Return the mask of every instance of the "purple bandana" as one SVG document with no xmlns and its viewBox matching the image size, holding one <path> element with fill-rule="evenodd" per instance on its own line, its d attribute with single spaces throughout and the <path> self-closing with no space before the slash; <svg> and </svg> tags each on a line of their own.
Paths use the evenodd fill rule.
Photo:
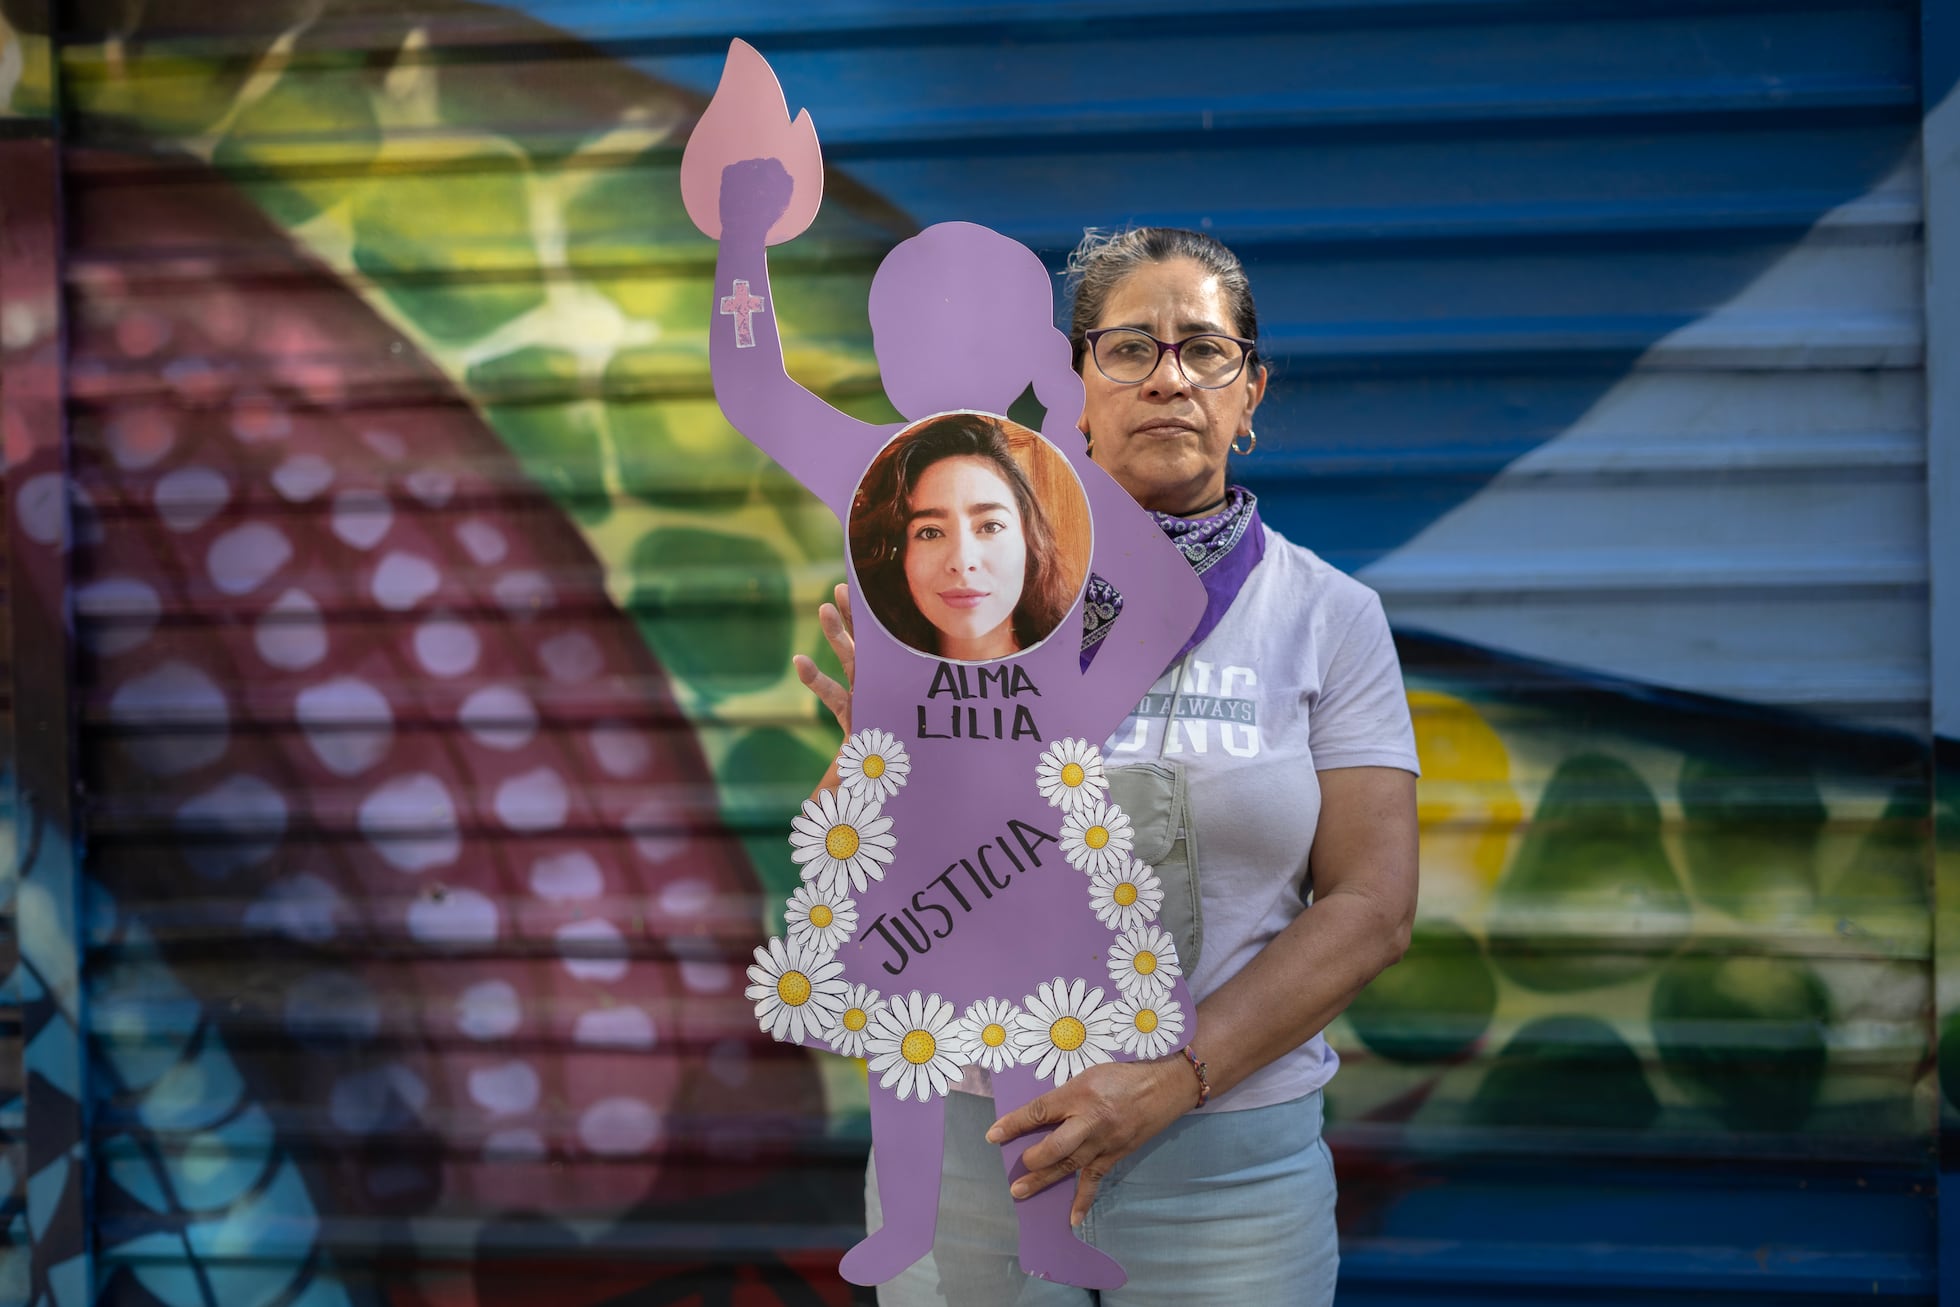
<svg viewBox="0 0 1960 1307">
<path fill-rule="evenodd" d="M 1248 576 L 1264 555 L 1264 537 L 1254 494 L 1236 484 L 1228 489 L 1226 506 L 1218 513 L 1198 518 L 1182 518 L 1152 511 L 1151 517 L 1184 555 L 1204 583 L 1208 601 L 1203 617 L 1176 657 L 1181 657 L 1202 642 L 1222 619 Z M 1085 596 L 1082 664 L 1086 669 L 1099 642 L 1106 636 L 1122 608 L 1123 597 L 1102 577 L 1091 574 Z"/>
</svg>

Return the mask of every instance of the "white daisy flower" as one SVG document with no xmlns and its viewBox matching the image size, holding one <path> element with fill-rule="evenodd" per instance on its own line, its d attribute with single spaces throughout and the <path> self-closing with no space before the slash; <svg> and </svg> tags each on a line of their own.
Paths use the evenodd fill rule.
<svg viewBox="0 0 1960 1307">
<path fill-rule="evenodd" d="M 793 892 L 787 902 L 785 913 L 786 932 L 791 939 L 800 940 L 814 951 L 827 955 L 834 953 L 849 941 L 856 929 L 858 917 L 854 902 L 841 894 L 831 893 L 819 886 L 803 885 Z"/>
<path fill-rule="evenodd" d="M 1118 805 L 1098 800 L 1064 816 L 1060 841 L 1064 855 L 1071 865 L 1090 874 L 1106 869 L 1124 868 L 1130 859 L 1134 836 L 1130 820 Z"/>
<path fill-rule="evenodd" d="M 1144 925 L 1125 931 L 1111 944 L 1107 961 L 1110 976 L 1124 997 L 1142 1000 L 1155 1000 L 1169 995 L 1176 979 L 1182 974 L 1174 943 L 1168 932 L 1154 925 Z"/>
<path fill-rule="evenodd" d="M 1041 794 L 1051 805 L 1070 813 L 1077 812 L 1102 799 L 1107 788 L 1107 779 L 1103 760 L 1099 750 L 1085 738 L 1065 738 L 1057 741 L 1041 755 L 1037 768 L 1037 781 Z"/>
<path fill-rule="evenodd" d="M 881 1005 L 879 992 L 861 984 L 847 988 L 842 1009 L 821 1033 L 836 1053 L 849 1057 L 863 1057 L 870 1021 Z"/>
<path fill-rule="evenodd" d="M 880 816 L 880 804 L 855 798 L 837 791 L 821 791 L 815 798 L 805 801 L 800 815 L 792 819 L 792 861 L 801 866 L 803 879 L 830 894 L 862 893 L 870 882 L 882 880 L 886 866 L 892 859 L 896 838 L 891 834 L 892 818 Z"/>
<path fill-rule="evenodd" d="M 844 966 L 826 953 L 818 953 L 801 942 L 774 937 L 753 952 L 757 963 L 748 968 L 749 985 L 744 994 L 756 1003 L 755 1014 L 762 1029 L 778 1040 L 803 1044 L 807 1035 L 817 1035 L 842 1010 L 847 984 L 840 976 Z"/>
<path fill-rule="evenodd" d="M 1133 858 L 1125 868 L 1100 870 L 1091 877 L 1090 901 L 1097 917 L 1106 926 L 1115 931 L 1126 931 L 1156 919 L 1164 897 L 1163 887 L 1152 867 Z"/>
<path fill-rule="evenodd" d="M 986 998 L 971 1004 L 960 1022 L 960 1042 L 958 1054 L 963 1061 L 980 1066 L 989 1071 L 1000 1071 L 1014 1064 L 1017 1059 L 1010 1040 L 1019 1012 L 1010 1002 L 996 998 Z"/>
<path fill-rule="evenodd" d="M 909 756 L 903 744 L 890 732 L 868 727 L 845 740 L 837 761 L 842 790 L 853 796 L 879 803 L 892 796 L 905 784 L 910 769 Z"/>
<path fill-rule="evenodd" d="M 1109 1006 L 1104 1004 L 1102 988 L 1088 988 L 1086 980 L 1078 978 L 1072 984 L 1059 977 L 1038 985 L 1036 993 L 1023 999 L 1023 1011 L 1017 1015 L 1012 1037 L 1017 1059 L 1023 1064 L 1035 1063 L 1038 1077 L 1051 1080 L 1058 1087 L 1091 1066 L 1109 1061 L 1114 1044 L 1114 1025 Z"/>
<path fill-rule="evenodd" d="M 1114 1038 L 1121 1051 L 1145 1059 L 1160 1057 L 1179 1046 L 1184 1027 L 1182 1008 L 1168 997 L 1162 999 L 1122 998 L 1109 1005 L 1115 1031 Z"/>
<path fill-rule="evenodd" d="M 964 1066 L 954 1055 L 959 1027 L 954 1006 L 936 994 L 926 995 L 914 990 L 909 996 L 897 995 L 873 1012 L 865 1040 L 870 1074 L 881 1074 L 880 1087 L 895 1088 L 901 1101 L 915 1095 L 920 1102 L 946 1094 Z"/>
</svg>

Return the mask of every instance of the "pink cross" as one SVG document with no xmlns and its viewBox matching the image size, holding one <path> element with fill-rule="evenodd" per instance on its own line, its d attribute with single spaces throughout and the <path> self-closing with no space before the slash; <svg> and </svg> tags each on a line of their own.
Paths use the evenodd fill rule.
<svg viewBox="0 0 1960 1307">
<path fill-rule="evenodd" d="M 749 281 L 736 278 L 733 282 L 733 293 L 720 299 L 719 314 L 733 316 L 735 320 L 737 348 L 752 348 L 756 343 L 753 328 L 752 315 L 765 308 L 766 300 L 762 297 L 752 296 L 749 291 Z"/>
</svg>

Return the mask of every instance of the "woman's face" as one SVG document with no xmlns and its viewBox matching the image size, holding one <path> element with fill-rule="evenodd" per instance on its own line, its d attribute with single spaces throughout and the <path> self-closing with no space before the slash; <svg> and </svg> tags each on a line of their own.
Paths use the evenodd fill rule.
<svg viewBox="0 0 1960 1307">
<path fill-rule="evenodd" d="M 912 493 L 906 529 L 904 565 L 910 595 L 921 613 L 939 633 L 941 655 L 974 661 L 1000 657 L 1017 651 L 1011 621 L 1022 594 L 1026 573 L 1026 540 L 1013 491 L 990 460 L 970 455 L 936 461 L 919 478 Z"/>
<path fill-rule="evenodd" d="M 1154 371 L 1140 383 L 1121 384 L 1108 380 L 1085 352 L 1081 371 L 1086 396 L 1081 428 L 1092 442 L 1092 457 L 1146 508 L 1176 514 L 1215 502 L 1225 494 L 1227 452 L 1232 441 L 1252 429 L 1252 415 L 1264 393 L 1264 375 L 1250 363 L 1236 380 L 1218 390 L 1192 386 L 1173 355 L 1165 352 Z M 1216 277 L 1192 259 L 1176 259 L 1143 265 L 1114 289 L 1095 327 L 1134 327 L 1170 343 L 1203 333 L 1242 334 Z"/>
</svg>

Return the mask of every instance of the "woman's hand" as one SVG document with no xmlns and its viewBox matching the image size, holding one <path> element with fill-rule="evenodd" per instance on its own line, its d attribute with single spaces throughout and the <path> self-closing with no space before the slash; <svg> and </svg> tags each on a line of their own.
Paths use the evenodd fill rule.
<svg viewBox="0 0 1960 1307">
<path fill-rule="evenodd" d="M 833 588 L 834 603 L 821 604 L 819 611 L 820 627 L 840 663 L 845 679 L 842 683 L 822 672 L 811 657 L 801 654 L 794 655 L 792 661 L 798 678 L 836 717 L 845 736 L 851 735 L 851 686 L 855 678 L 855 648 L 847 585 L 840 583 Z"/>
<path fill-rule="evenodd" d="M 1029 1147 L 1020 1160 L 1028 1173 L 1013 1182 L 1010 1190 L 1016 1199 L 1028 1197 L 1073 1174 L 1078 1177 L 1069 1219 L 1078 1226 L 1088 1213 L 1103 1179 L 1114 1165 L 1171 1124 L 1197 1101 L 1197 1080 L 1183 1057 L 1174 1054 L 1154 1061 L 1097 1065 L 999 1119 L 987 1132 L 988 1141 L 999 1144 L 1046 1125 L 1056 1127 L 1048 1137 Z"/>
<path fill-rule="evenodd" d="M 1249 964 L 1201 1003 L 1192 1044 L 1205 1051 L 1212 1094 L 1222 1093 L 1326 1027 L 1364 985 L 1406 950 L 1416 901 L 1418 829 L 1414 775 L 1394 767 L 1358 767 L 1320 771 L 1324 809 L 1310 856 L 1315 888 L 1313 904 L 1255 956 Z M 986 1137 L 997 1144 L 1048 1124 L 1057 1127 L 1049 1137 L 1028 1148 L 1021 1161 L 1029 1172 L 1011 1187 L 1016 1198 L 1030 1196 L 1072 1173 L 1079 1175 L 1070 1221 L 1080 1223 L 1109 1169 L 1195 1104 L 1198 1084 L 1189 1065 L 1176 1054 L 1153 1062 L 1101 1064 L 996 1121 Z"/>
</svg>

